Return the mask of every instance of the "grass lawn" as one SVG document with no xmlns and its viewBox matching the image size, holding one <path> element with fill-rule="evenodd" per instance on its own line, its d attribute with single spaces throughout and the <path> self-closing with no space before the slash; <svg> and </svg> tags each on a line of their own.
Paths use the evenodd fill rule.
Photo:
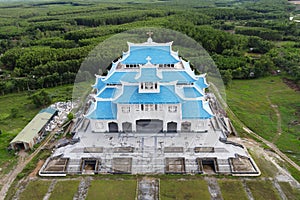
<svg viewBox="0 0 300 200">
<path fill-rule="evenodd" d="M 265 177 L 270 177 L 274 178 L 278 172 L 278 171 L 275 165 L 271 162 L 267 160 L 262 156 L 255 152 L 252 152 L 250 149 L 249 151 L 251 155 L 261 172 L 261 175 Z"/>
<path fill-rule="evenodd" d="M 271 181 L 258 180 L 256 181 L 247 181 L 246 184 L 250 189 L 253 196 L 255 200 L 274 200 L 278 199 L 279 200 L 281 199 L 275 188 L 273 186 L 271 182 Z"/>
<path fill-rule="evenodd" d="M 300 130 L 300 125 L 292 125 L 292 121 L 299 121 L 300 115 L 300 92 L 297 92 L 289 88 L 282 80 L 280 76 L 273 76 L 264 78 L 249 80 L 233 80 L 231 87 L 227 91 L 227 102 L 229 106 L 240 120 L 251 129 L 258 134 L 268 140 L 275 143 L 279 149 L 286 153 L 292 159 L 300 165 L 300 138 L 299 134 Z M 281 117 L 281 127 L 282 131 L 281 135 L 278 135 L 277 118 L 275 110 L 271 106 L 271 104 L 276 105 Z"/>
<path fill-rule="evenodd" d="M 41 108 L 36 108 L 31 102 L 28 92 L 19 92 L 21 93 L 8 94 L 0 97 L 0 130 L 3 132 L 0 135 L 0 168 L 4 169 L 0 174 L 0 176 L 10 171 L 11 167 L 15 165 L 16 161 L 16 156 L 14 156 L 14 152 L 8 152 L 7 149 L 11 140 L 18 134 L 35 115 L 39 112 Z M 64 101 L 69 98 L 72 94 L 72 85 L 66 85 L 53 88 L 45 89 L 51 96 L 53 102 L 60 101 Z M 11 116 L 11 110 L 16 108 L 17 116 Z"/>
<path fill-rule="evenodd" d="M 206 181 L 202 179 L 200 180 L 188 180 L 184 181 L 180 180 L 161 180 L 160 183 L 160 196 L 162 200 L 175 199 L 186 199 L 193 200 L 193 199 L 197 200 L 201 198 L 203 200 L 211 198 L 208 190 L 208 186 Z"/>
<path fill-rule="evenodd" d="M 43 198 L 47 192 L 49 187 L 51 183 L 50 181 L 39 180 L 37 181 L 32 181 L 28 184 L 26 188 L 20 195 L 20 200 L 39 200 L 43 199 Z"/>
<path fill-rule="evenodd" d="M 99 200 L 97 199 L 106 200 L 120 200 L 118 199 L 126 200 L 130 200 L 135 199 L 136 195 L 137 180 L 93 180 L 90 187 L 89 187 L 87 196 L 87 200 Z"/>
<path fill-rule="evenodd" d="M 281 187 L 287 198 L 287 199 L 292 200 L 299 200 L 300 198 L 300 189 L 292 188 L 290 184 L 287 182 L 279 182 L 279 184 Z"/>
<path fill-rule="evenodd" d="M 76 194 L 78 187 L 78 186 L 80 182 L 79 180 L 67 180 L 65 181 L 59 181 L 57 182 L 53 191 L 50 197 L 50 200 L 72 200 L 74 195 Z"/>
<path fill-rule="evenodd" d="M 27 97 L 26 91 L 21 93 L 13 94 L 9 94 L 4 96 L 0 96 L 0 121 L 2 134 L 0 136 L 0 167 L 7 170 L 0 172 L 4 174 L 8 172 L 16 162 L 16 156 L 14 156 L 14 152 L 8 152 L 7 149 L 9 143 L 22 129 L 35 115 L 39 109 L 34 108 L 34 106 L 30 105 L 30 101 Z M 17 109 L 17 117 L 11 117 L 11 109 Z"/>
<path fill-rule="evenodd" d="M 235 199 L 244 200 L 248 199 L 247 195 L 241 181 L 239 180 L 229 180 L 221 179 L 217 181 L 221 190 L 222 196 L 224 200 L 230 200 Z"/>
</svg>

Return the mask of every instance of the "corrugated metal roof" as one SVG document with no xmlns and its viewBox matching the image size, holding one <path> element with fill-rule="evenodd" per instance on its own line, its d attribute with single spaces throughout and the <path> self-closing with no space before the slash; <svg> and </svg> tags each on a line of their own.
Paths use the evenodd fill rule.
<svg viewBox="0 0 300 200">
<path fill-rule="evenodd" d="M 40 111 L 24 128 L 10 143 L 21 142 L 23 142 L 30 143 L 37 134 L 45 125 L 49 120 L 55 114 L 56 110 L 51 108 L 47 108 Z"/>
<path fill-rule="evenodd" d="M 42 113 L 45 112 L 53 115 L 54 114 L 58 111 L 57 110 L 53 108 L 49 107 L 44 109 L 43 109 L 38 113 Z"/>
</svg>

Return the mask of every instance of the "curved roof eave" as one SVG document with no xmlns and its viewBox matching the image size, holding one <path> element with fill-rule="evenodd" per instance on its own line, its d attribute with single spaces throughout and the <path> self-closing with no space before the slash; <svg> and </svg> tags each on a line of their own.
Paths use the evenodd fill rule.
<svg viewBox="0 0 300 200">
<path fill-rule="evenodd" d="M 210 110 L 209 102 L 207 101 L 203 101 L 202 100 L 203 108 L 207 113 L 211 115 L 212 118 L 214 115 L 212 112 L 211 108 Z"/>
<path fill-rule="evenodd" d="M 89 118 L 89 117 L 97 108 L 97 103 L 93 102 L 92 101 L 93 109 L 90 109 L 88 113 L 83 115 L 84 117 Z"/>
</svg>

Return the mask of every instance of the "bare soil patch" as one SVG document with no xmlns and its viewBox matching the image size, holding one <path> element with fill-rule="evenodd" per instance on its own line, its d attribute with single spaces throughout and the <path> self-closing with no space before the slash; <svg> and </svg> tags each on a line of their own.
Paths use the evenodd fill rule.
<svg viewBox="0 0 300 200">
<path fill-rule="evenodd" d="M 293 82 L 293 81 L 286 78 L 283 78 L 283 81 L 287 86 L 296 91 L 300 91 L 300 86 Z M 299 3 L 300 5 L 300 0 Z"/>
<path fill-rule="evenodd" d="M 29 174 L 29 178 L 33 178 L 37 176 L 37 174 L 41 168 L 45 161 L 43 160 L 39 160 L 35 169 Z"/>
</svg>

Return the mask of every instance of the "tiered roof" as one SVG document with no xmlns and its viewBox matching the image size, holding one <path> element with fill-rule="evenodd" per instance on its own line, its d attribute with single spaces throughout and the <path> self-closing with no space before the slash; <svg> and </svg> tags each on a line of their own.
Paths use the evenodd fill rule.
<svg viewBox="0 0 300 200">
<path fill-rule="evenodd" d="M 128 43 L 129 49 L 112 67 L 107 76 L 97 76 L 95 85 L 92 86 L 97 90 L 96 101 L 88 113 L 87 117 L 94 119 L 116 119 L 117 113 L 116 104 L 175 104 L 182 103 L 182 119 L 204 119 L 211 118 L 212 114 L 209 107 L 204 100 L 204 89 L 208 87 L 205 79 L 205 75 L 196 76 L 190 67 L 189 63 L 179 58 L 178 53 L 173 51 L 171 47 L 173 43 L 156 43 L 148 39 L 148 42 L 139 44 Z M 139 82 L 153 82 L 158 83 L 158 90 L 154 93 L 139 93 Z M 127 68 L 126 65 L 135 64 L 135 68 Z M 172 64 L 172 67 L 160 67 L 166 64 Z M 117 68 L 118 65 L 126 66 L 122 68 Z M 176 68 L 175 65 L 179 65 L 183 68 Z"/>
</svg>

